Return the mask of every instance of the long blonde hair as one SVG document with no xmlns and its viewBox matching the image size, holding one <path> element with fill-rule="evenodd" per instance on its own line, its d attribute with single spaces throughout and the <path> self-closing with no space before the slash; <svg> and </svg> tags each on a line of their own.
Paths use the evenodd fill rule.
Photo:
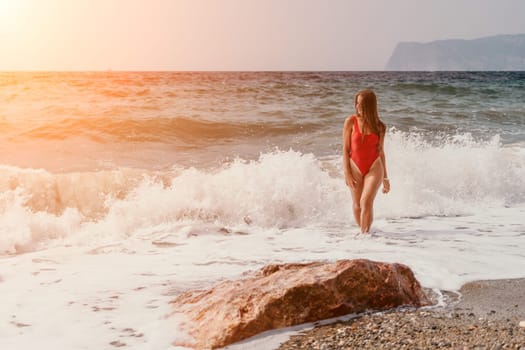
<svg viewBox="0 0 525 350">
<path fill-rule="evenodd" d="M 380 120 L 377 108 L 377 98 L 375 94 L 371 89 L 365 89 L 360 91 L 355 95 L 354 104 L 355 108 L 357 105 L 357 100 L 360 95 L 362 98 L 361 107 L 362 105 L 362 114 L 364 121 L 363 129 L 368 127 L 374 133 L 378 135 L 385 132 L 387 126 Z M 361 132 L 365 134 L 365 129 Z M 357 114 L 357 107 L 356 112 Z"/>
</svg>

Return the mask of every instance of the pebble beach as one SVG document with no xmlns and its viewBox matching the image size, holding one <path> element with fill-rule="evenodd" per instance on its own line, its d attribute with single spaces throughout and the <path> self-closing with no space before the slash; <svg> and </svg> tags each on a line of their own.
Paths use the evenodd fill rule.
<svg viewBox="0 0 525 350">
<path fill-rule="evenodd" d="M 459 349 L 464 350 L 477 349 L 525 349 L 525 330 L 519 323 L 525 319 L 525 279 L 512 279 L 510 280 L 478 281 L 465 284 L 458 293 L 444 293 L 445 304 L 441 306 L 417 309 L 401 309 L 378 313 L 367 313 L 347 321 L 333 323 L 313 328 L 293 336 L 277 349 L 281 350 L 304 349 L 318 349 L 322 350 L 337 349 Z"/>
</svg>

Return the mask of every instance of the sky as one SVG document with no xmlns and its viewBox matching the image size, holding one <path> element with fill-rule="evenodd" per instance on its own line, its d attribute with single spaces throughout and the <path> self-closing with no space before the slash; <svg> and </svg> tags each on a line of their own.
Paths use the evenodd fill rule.
<svg viewBox="0 0 525 350">
<path fill-rule="evenodd" d="M 187 70 L 227 71 L 294 70 L 320 71 L 333 70 L 383 70 L 397 43 L 403 41 L 426 42 L 447 39 L 471 39 L 494 35 L 525 33 L 525 0 L 519 0 L 66 0 L 0 0 L 0 71 L 27 70 L 73 71 L 78 70 L 172 71 Z"/>
</svg>

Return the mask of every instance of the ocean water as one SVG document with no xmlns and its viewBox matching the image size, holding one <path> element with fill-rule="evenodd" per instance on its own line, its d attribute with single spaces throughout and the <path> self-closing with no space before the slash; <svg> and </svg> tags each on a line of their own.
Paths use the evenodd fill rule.
<svg viewBox="0 0 525 350">
<path fill-rule="evenodd" d="M 110 349 L 123 346 L 132 349 L 170 349 L 173 342 L 188 337 L 177 330 L 180 320 L 170 309 L 169 301 L 182 291 L 209 287 L 224 279 L 233 279 L 270 263 L 324 261 L 359 258 L 404 263 L 411 267 L 424 287 L 440 290 L 455 290 L 472 279 L 525 278 L 525 72 L 264 72 L 258 73 L 82 72 L 76 73 L 0 72 L 0 305 L 0 349 L 33 349 L 36 344 L 45 349 Z M 353 112 L 353 95 L 362 88 L 373 88 L 378 96 L 380 117 L 389 126 L 384 147 L 392 190 L 388 195 L 377 194 L 372 236 L 360 237 L 351 213 L 351 198 L 342 175 L 341 135 L 344 119 Z M 239 348 L 272 348 L 270 337 L 243 345 Z"/>
</svg>

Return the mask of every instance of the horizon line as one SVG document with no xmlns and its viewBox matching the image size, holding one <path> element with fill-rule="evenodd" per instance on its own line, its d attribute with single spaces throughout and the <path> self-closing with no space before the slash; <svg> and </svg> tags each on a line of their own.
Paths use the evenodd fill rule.
<svg viewBox="0 0 525 350">
<path fill-rule="evenodd" d="M 0 73 L 332 73 L 355 72 L 360 72 L 364 73 L 371 72 L 525 72 L 525 70 L 390 70 L 386 69 L 382 70 L 371 69 L 367 70 L 114 70 L 112 69 L 104 70 L 27 70 L 18 69 L 12 70 L 4 70 L 0 69 Z"/>
</svg>

